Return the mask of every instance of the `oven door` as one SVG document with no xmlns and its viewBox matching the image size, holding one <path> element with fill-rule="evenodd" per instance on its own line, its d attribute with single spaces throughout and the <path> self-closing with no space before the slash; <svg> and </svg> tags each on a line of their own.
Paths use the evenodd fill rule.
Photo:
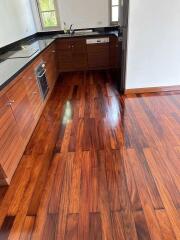
<svg viewBox="0 0 180 240">
<path fill-rule="evenodd" d="M 43 99 L 44 101 L 48 93 L 49 89 L 47 80 L 46 75 L 46 70 L 44 66 L 44 64 L 42 64 L 37 68 L 36 73 L 36 75 L 40 91 L 41 95 Z"/>
</svg>

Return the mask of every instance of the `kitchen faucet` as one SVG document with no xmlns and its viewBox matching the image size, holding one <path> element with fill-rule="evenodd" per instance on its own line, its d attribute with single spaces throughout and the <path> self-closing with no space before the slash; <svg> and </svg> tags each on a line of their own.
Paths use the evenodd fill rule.
<svg viewBox="0 0 180 240">
<path fill-rule="evenodd" d="M 71 24 L 69 29 L 69 33 L 71 36 L 74 32 L 73 28 L 72 30 L 73 24 Z"/>
</svg>

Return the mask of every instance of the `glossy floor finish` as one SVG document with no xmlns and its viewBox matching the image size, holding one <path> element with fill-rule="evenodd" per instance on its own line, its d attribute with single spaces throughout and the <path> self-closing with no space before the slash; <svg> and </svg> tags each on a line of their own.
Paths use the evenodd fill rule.
<svg viewBox="0 0 180 240">
<path fill-rule="evenodd" d="M 0 188 L 0 239 L 29 239 L 92 240 L 138 240 L 169 240 L 180 239 L 180 92 L 175 92 L 152 94 L 144 94 L 124 96 L 120 97 L 114 87 L 109 74 L 98 72 L 67 74 L 59 79 L 52 96 L 47 105 L 9 188 Z"/>
</svg>

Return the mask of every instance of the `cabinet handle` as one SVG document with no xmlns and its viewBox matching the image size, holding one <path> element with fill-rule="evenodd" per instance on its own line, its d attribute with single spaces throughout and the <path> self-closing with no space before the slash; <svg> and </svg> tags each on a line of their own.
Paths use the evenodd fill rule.
<svg viewBox="0 0 180 240">
<path fill-rule="evenodd" d="M 45 69 L 43 73 L 42 74 L 37 76 L 39 78 L 40 78 L 45 74 L 47 70 Z"/>
<path fill-rule="evenodd" d="M 7 105 L 11 106 L 14 102 L 15 104 L 15 100 L 9 100 L 7 104 Z"/>
<path fill-rule="evenodd" d="M 31 94 L 35 95 L 39 93 L 38 92 L 34 92 Z"/>
<path fill-rule="evenodd" d="M 55 53 L 57 51 L 53 50 L 52 53 Z"/>
<path fill-rule="evenodd" d="M 11 100 L 10 98 L 9 103 L 15 103 L 15 100 Z"/>
</svg>

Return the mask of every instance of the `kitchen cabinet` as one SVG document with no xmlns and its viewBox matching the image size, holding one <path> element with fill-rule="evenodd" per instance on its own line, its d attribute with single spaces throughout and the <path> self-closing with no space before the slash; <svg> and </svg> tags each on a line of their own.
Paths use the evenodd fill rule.
<svg viewBox="0 0 180 240">
<path fill-rule="evenodd" d="M 57 40 L 56 46 L 57 52 L 56 57 L 57 55 L 58 67 L 59 71 L 61 72 L 68 71 L 83 70 L 87 68 L 87 65 L 86 42 L 85 38 L 74 38 L 70 39 L 67 39 Z"/>
<path fill-rule="evenodd" d="M 31 105 L 31 110 L 32 108 L 33 114 L 35 119 L 38 119 L 41 111 L 42 105 L 42 100 L 39 89 L 35 75 L 34 70 L 31 66 L 23 75 L 23 78 L 27 94 Z"/>
<path fill-rule="evenodd" d="M 111 36 L 110 38 L 110 42 L 109 59 L 110 62 L 109 63 L 111 68 L 119 68 L 121 65 L 121 57 L 119 57 L 123 54 L 121 54 L 122 48 L 122 42 L 119 42 L 118 38 L 113 36 Z"/>
<path fill-rule="evenodd" d="M 96 37 L 98 38 L 90 37 L 77 37 L 62 39 L 57 39 L 56 44 L 57 57 L 58 67 L 58 72 L 66 72 L 84 70 L 103 69 L 118 68 L 120 63 L 119 52 L 120 46 L 118 42 L 118 38 L 114 36 L 108 37 Z"/>
<path fill-rule="evenodd" d="M 71 40 L 72 54 L 72 68 L 76 70 L 83 70 L 87 68 L 87 52 L 86 39 L 84 38 L 73 38 L 73 40 Z"/>
<path fill-rule="evenodd" d="M 87 42 L 87 48 L 88 64 L 88 68 L 91 69 L 100 69 L 109 68 L 109 38 L 99 38 L 95 39 L 88 39 Z"/>
<path fill-rule="evenodd" d="M 26 88 L 24 84 L 23 78 L 21 78 L 7 91 L 6 95 L 11 105 L 12 110 L 15 118 L 19 127 L 19 129 L 21 133 L 22 138 L 23 138 L 25 142 L 27 138 L 28 139 L 32 132 L 32 129 L 34 125 L 35 119 L 34 119 L 32 106 L 30 102 Z"/>
<path fill-rule="evenodd" d="M 61 40 L 57 40 L 56 44 L 57 54 L 57 59 L 58 69 L 60 72 L 69 71 L 73 70 L 73 63 L 72 48 L 72 44 L 70 39 L 63 39 Z"/>
<path fill-rule="evenodd" d="M 56 51 L 54 43 L 53 45 L 52 45 L 43 53 L 42 57 L 45 63 L 46 67 L 46 76 L 47 78 L 50 91 L 52 90 L 56 80 L 58 76 L 57 75 L 57 68 L 56 55 Z"/>
<path fill-rule="evenodd" d="M 43 109 L 53 89 L 55 82 L 57 78 L 56 57 L 55 45 L 52 44 L 40 55 L 21 73 L 1 92 L 0 99 L 0 185 L 9 185 L 12 178 L 20 160 L 32 134 L 39 119 Z M 42 99 L 37 81 L 35 74 L 35 70 L 42 61 L 46 62 L 45 63 L 46 69 L 46 74 L 49 86 L 49 92 L 45 100 Z"/>
<path fill-rule="evenodd" d="M 24 150 L 22 147 L 23 142 L 21 134 L 19 130 L 19 127 L 11 109 L 11 103 L 8 98 L 4 95 L 0 98 L 0 185 L 10 184 L 9 183 L 10 181 L 18 164 L 22 154 Z"/>
</svg>

